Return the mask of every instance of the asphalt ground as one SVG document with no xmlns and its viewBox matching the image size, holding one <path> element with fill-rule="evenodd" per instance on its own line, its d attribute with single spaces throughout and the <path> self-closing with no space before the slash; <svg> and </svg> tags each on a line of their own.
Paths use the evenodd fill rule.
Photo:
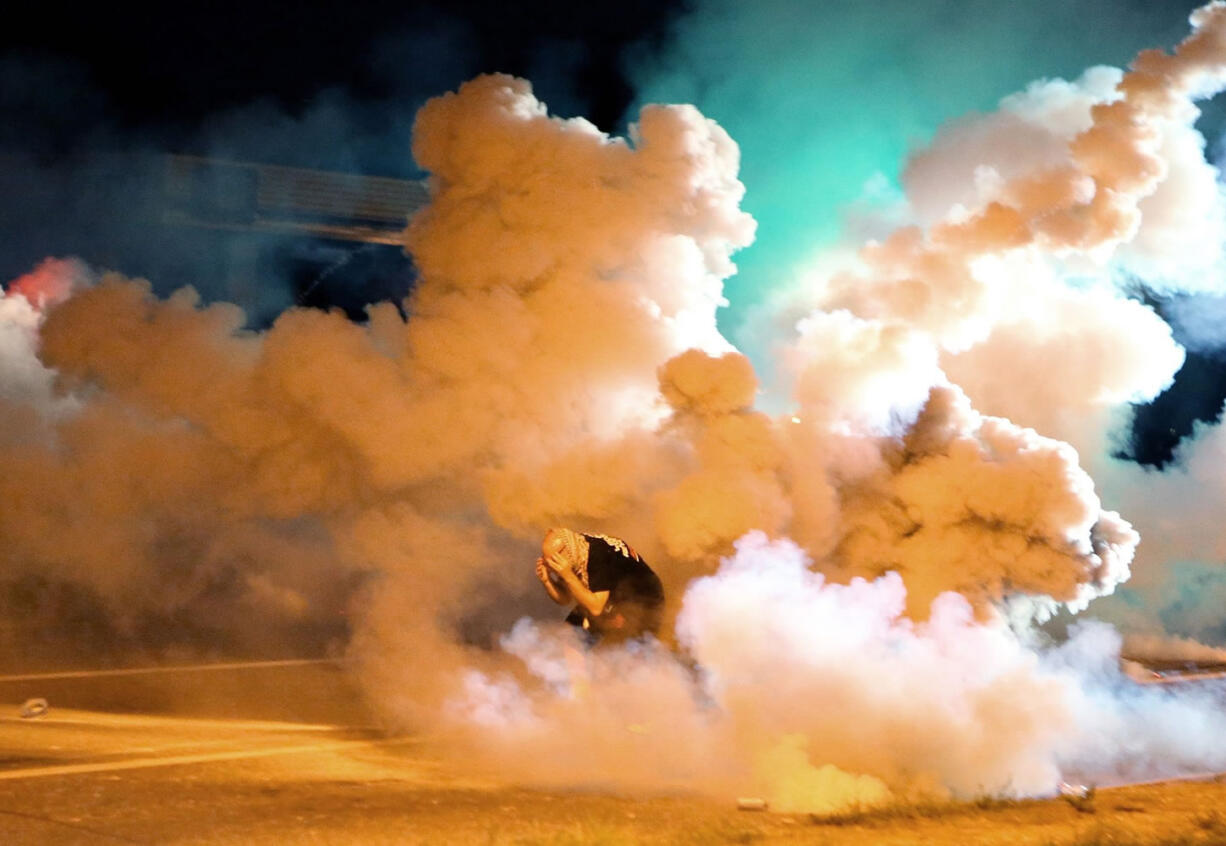
<svg viewBox="0 0 1226 846">
<path fill-rule="evenodd" d="M 0 842 L 9 846 L 132 844 L 346 844 L 691 844 L 816 843 L 849 846 L 885 844 L 1153 844 L 1226 842 L 1226 785 L 1211 782 L 1150 785 L 1105 791 L 1078 804 L 1063 800 L 966 803 L 833 819 L 737 810 L 733 802 L 693 796 L 632 796 L 596 790 L 535 790 L 460 776 L 417 739 L 373 736 L 349 729 L 301 724 L 116 715 L 69 711 L 26 722 L 8 717 L 0 724 L 0 747 L 7 751 L 0 772 Z"/>
<path fill-rule="evenodd" d="M 854 845 L 934 843 L 1033 844 L 1226 843 L 1226 785 L 1214 780 L 1103 789 L 1087 800 L 983 801 L 820 819 L 801 814 L 739 811 L 733 797 L 619 794 L 597 788 L 537 789 L 468 774 L 436 753 L 427 738 L 388 735 L 371 726 L 369 715 L 338 664 L 301 663 L 106 675 L 61 674 L 0 679 L 0 846 L 59 844 L 590 844 L 822 843 Z M 21 718 L 20 703 L 33 695 L 47 698 L 49 709 L 37 718 Z"/>
<path fill-rule="evenodd" d="M 113 713 L 148 714 L 341 725 L 368 725 L 373 721 L 359 690 L 338 660 L 255 661 L 106 669 L 85 669 L 19 674 L 0 674 L 0 707 L 44 697 L 53 709 L 67 708 Z"/>
</svg>

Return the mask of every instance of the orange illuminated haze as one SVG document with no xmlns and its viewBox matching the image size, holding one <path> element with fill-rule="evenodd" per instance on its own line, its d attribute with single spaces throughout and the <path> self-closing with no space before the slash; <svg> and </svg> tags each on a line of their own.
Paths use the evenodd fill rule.
<svg viewBox="0 0 1226 846">
<path fill-rule="evenodd" d="M 1096 67 L 1075 81 L 1041 81 L 915 153 L 900 225 L 873 241 L 821 252 L 766 309 L 762 325 L 779 327 L 774 361 L 752 363 L 718 332 L 715 318 L 735 251 L 753 241 L 734 139 L 691 106 L 646 106 L 628 139 L 607 137 L 586 120 L 552 118 L 524 79 L 485 75 L 428 102 L 417 116 L 413 158 L 430 173 L 430 204 L 412 219 L 404 240 L 421 274 L 403 317 L 393 303 L 374 304 L 364 325 L 337 313 L 292 308 L 265 332 L 249 331 L 237 305 L 204 303 L 188 288 L 160 300 L 147 283 L 52 260 L 11 285 L 0 307 L 0 419 L 21 422 L 0 436 L 0 531 L 9 563 L 94 591 L 122 631 L 148 613 L 190 610 L 242 643 L 329 611 L 363 573 L 349 650 L 366 691 L 392 726 L 442 736 L 459 761 L 534 781 L 768 796 L 776 809 L 829 811 L 921 797 L 1048 794 L 1066 777 L 1105 781 L 1226 767 L 1226 718 L 1207 701 L 1131 688 L 1118 671 L 1119 633 L 1091 621 L 1054 646 L 1035 627 L 1055 613 L 1079 612 L 1130 577 L 1155 579 L 1182 543 L 1224 548 L 1216 520 L 1226 489 L 1202 484 L 1226 445 L 1218 427 L 1206 428 L 1186 450 L 1189 472 L 1157 475 L 1110 457 L 1121 409 L 1160 393 L 1184 360 L 1167 324 L 1115 282 L 1131 272 L 1185 291 L 1213 284 L 1226 216 L 1192 105 L 1226 81 L 1226 5 L 1213 3 L 1193 15 L 1193 32 L 1174 53 L 1144 52 L 1128 72 Z M 664 579 L 671 620 L 665 643 L 593 651 L 581 670 L 566 658 L 572 639 L 531 575 L 541 536 L 552 525 L 627 537 Z M 204 603 L 192 587 L 232 572 L 230 602 Z M 781 393 L 764 400 L 758 389 L 763 367 Z"/>
</svg>

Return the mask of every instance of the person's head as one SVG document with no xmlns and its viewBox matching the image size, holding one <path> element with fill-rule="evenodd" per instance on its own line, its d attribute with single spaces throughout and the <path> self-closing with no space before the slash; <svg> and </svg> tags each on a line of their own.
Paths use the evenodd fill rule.
<svg viewBox="0 0 1226 846">
<path fill-rule="evenodd" d="M 545 534 L 542 544 L 542 552 L 545 557 L 556 555 L 561 557 L 570 564 L 571 569 L 582 575 L 586 570 L 586 563 L 588 552 L 588 545 L 584 535 L 576 531 L 564 528 L 550 528 Z"/>
<path fill-rule="evenodd" d="M 567 530 L 558 528 L 549 528 L 545 534 L 542 543 L 542 554 L 547 557 L 557 554 L 569 558 L 569 546 L 566 536 Z"/>
</svg>

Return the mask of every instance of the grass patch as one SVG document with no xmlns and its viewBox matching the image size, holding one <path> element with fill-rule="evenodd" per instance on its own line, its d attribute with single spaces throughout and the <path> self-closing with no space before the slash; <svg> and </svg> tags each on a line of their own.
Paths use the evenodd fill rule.
<svg viewBox="0 0 1226 846">
<path fill-rule="evenodd" d="M 975 812 L 994 811 L 1018 807 L 1022 800 L 990 796 L 982 796 L 972 800 L 956 801 L 935 801 L 906 803 L 866 809 L 857 809 L 829 814 L 811 814 L 807 816 L 812 824 L 823 826 L 853 826 L 857 825 L 880 826 L 906 821 L 924 819 L 941 819 L 966 815 Z"/>
<path fill-rule="evenodd" d="M 1221 842 L 1226 843 L 1226 820 L 1219 811 L 1214 811 L 1199 816 L 1193 821 L 1196 829 L 1208 836 L 1218 838 Z"/>
<path fill-rule="evenodd" d="M 1156 836 L 1144 835 L 1107 825 L 1098 825 L 1068 840 L 1051 841 L 1047 846 L 1219 846 L 1226 843 L 1226 822 L 1216 811 L 1194 819 L 1192 830 Z"/>
</svg>

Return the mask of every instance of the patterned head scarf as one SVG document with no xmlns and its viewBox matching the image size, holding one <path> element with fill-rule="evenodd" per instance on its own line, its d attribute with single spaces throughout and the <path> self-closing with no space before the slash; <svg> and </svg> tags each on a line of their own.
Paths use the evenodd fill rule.
<svg viewBox="0 0 1226 846">
<path fill-rule="evenodd" d="M 556 527 L 547 530 L 543 544 L 546 552 L 551 540 L 558 539 L 562 547 L 561 554 L 568 562 L 585 587 L 589 586 L 587 567 L 588 561 L 589 547 L 587 539 L 583 534 L 569 529 Z"/>
</svg>

